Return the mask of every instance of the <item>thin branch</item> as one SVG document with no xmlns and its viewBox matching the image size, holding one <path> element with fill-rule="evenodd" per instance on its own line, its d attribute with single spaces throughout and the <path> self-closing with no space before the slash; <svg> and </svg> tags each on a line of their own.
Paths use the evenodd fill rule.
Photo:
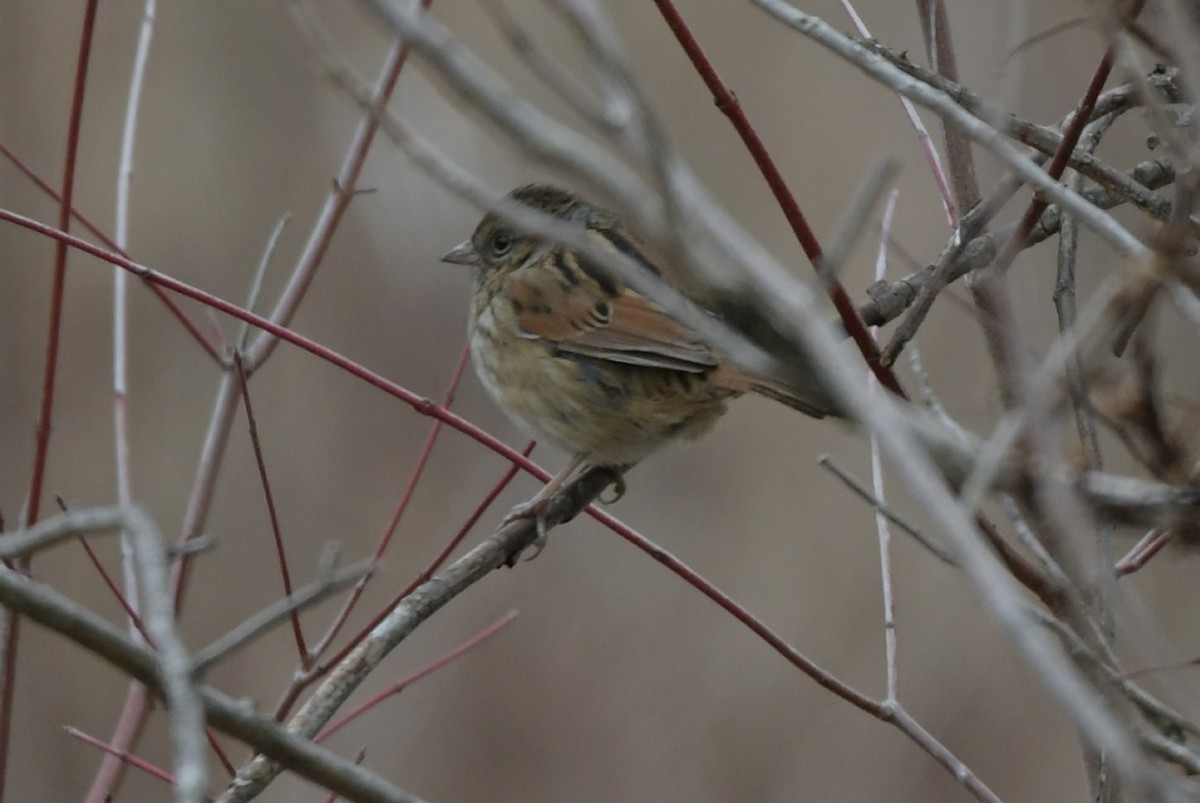
<svg viewBox="0 0 1200 803">
<path fill-rule="evenodd" d="M 313 741 L 318 744 L 326 740 L 342 728 L 376 706 L 388 697 L 395 696 L 420 680 L 432 674 L 475 648 L 508 626 L 517 617 L 517 612 L 513 609 L 498 620 L 415 672 L 392 684 L 349 712 L 343 717 L 331 724 L 314 737 Z"/>
<path fill-rule="evenodd" d="M 124 525 L 126 508 L 119 506 L 86 508 L 68 511 L 43 520 L 29 528 L 11 532 L 0 537 L 0 560 L 8 562 L 19 559 L 28 559 L 34 554 L 77 535 L 89 535 L 116 531 Z"/>
<path fill-rule="evenodd" d="M 177 629 L 169 583 L 168 562 L 164 542 L 150 518 L 137 507 L 126 508 L 125 531 L 129 534 L 143 598 L 143 621 L 155 644 L 159 677 L 163 695 L 170 708 L 170 731 L 174 754 L 175 798 L 180 803 L 200 803 L 207 800 L 208 773 L 207 769 L 204 707 L 197 689 L 193 683 L 191 659 Z"/>
<path fill-rule="evenodd" d="M 29 489 L 21 522 L 26 528 L 38 521 L 48 458 L 55 398 L 65 293 L 67 249 L 64 243 L 56 243 L 47 322 L 47 333 L 40 400 Z M 85 6 L 67 132 L 62 184 L 58 213 L 58 229 L 68 231 L 70 223 L 85 92 L 98 5 L 98 0 L 88 0 Z M 12 731 L 20 625 L 15 610 L 0 611 L 0 697 L 0 802 L 9 784 L 8 773 Z M 29 561 L 23 560 L 17 565 L 27 570 Z"/>
<path fill-rule="evenodd" d="M 212 725 L 261 752 L 303 778 L 352 800 L 368 803 L 422 803 L 420 798 L 400 790 L 379 776 L 287 730 L 256 712 L 251 704 L 231 698 L 207 686 L 197 686 L 195 690 Z M 155 654 L 135 643 L 110 623 L 46 586 L 0 565 L 0 604 L 68 638 L 111 664 L 163 697 L 165 684 Z"/>
<path fill-rule="evenodd" d="M 1174 535 L 1174 529 L 1168 528 L 1154 528 L 1149 531 L 1130 549 L 1128 553 L 1115 563 L 1114 570 L 1117 577 L 1121 577 L 1135 572 L 1141 569 L 1171 541 Z"/>
<path fill-rule="evenodd" d="M 818 464 L 830 471 L 858 496 L 870 504 L 877 514 L 881 515 L 906 532 L 923 547 L 945 564 L 953 566 L 954 560 L 944 546 L 933 541 L 913 525 L 908 522 L 888 504 L 876 496 L 867 486 L 827 454 L 818 458 Z"/>
<path fill-rule="evenodd" d="M 877 53 L 838 32 L 815 16 L 804 13 L 780 0 L 751 0 L 754 4 L 790 28 L 815 41 L 859 68 L 881 83 L 902 93 L 919 104 L 958 124 L 971 139 L 987 149 L 1009 169 L 1071 214 L 1119 253 L 1137 261 L 1148 261 L 1151 250 L 1135 236 L 1109 216 L 1089 204 L 1077 194 L 1061 186 L 1002 136 L 994 127 L 968 113 L 945 93 L 911 77 Z"/>
<path fill-rule="evenodd" d="M 332 716 L 386 656 L 423 622 L 480 579 L 496 569 L 512 564 L 538 537 L 538 525 L 526 518 L 512 521 L 495 532 L 465 555 L 413 591 L 329 674 L 287 724 L 288 731 L 304 738 L 312 738 L 329 722 Z M 574 516 L 611 483 L 611 474 L 608 469 L 591 469 L 548 499 L 543 518 L 546 530 Z M 241 768 L 235 780 L 218 799 L 218 803 L 243 803 L 258 795 L 283 769 L 268 756 L 257 756 Z"/>
<path fill-rule="evenodd" d="M 38 521 L 52 425 L 66 277 L 67 244 L 56 242 L 55 253 L 41 396 L 35 442 L 35 453 L 26 509 L 23 523 L 27 526 Z M 75 170 L 79 144 L 86 83 L 99 0 L 88 0 L 84 13 L 69 121 L 57 226 L 60 231 L 69 232 L 76 174 Z M 8 708 L 6 703 L 0 718 L 0 793 L 4 786 L 7 752 Z M 6 671 L 4 682 L 7 689 L 11 677 Z"/>
<path fill-rule="evenodd" d="M 956 224 L 963 211 L 973 208 L 980 201 L 980 192 L 970 140 L 959 124 L 952 120 L 944 119 L 944 140 L 950 166 L 950 184 L 956 201 L 955 212 L 951 217 L 952 225 Z M 922 30 L 926 52 L 935 73 L 954 81 L 958 81 L 957 57 L 951 41 L 951 31 L 944 3 L 934 0 L 917 0 L 918 15 Z"/>
<path fill-rule="evenodd" d="M 936 265 L 885 285 L 868 288 L 869 300 L 860 306 L 860 312 L 867 323 L 874 326 L 882 325 L 899 316 L 920 296 L 922 289 L 933 277 L 944 274 L 941 281 L 948 283 L 989 264 L 994 260 L 1000 246 L 1015 228 L 1015 223 L 970 239 L 960 246 L 957 241 L 957 231 Z M 1148 189 L 1157 189 L 1174 181 L 1176 171 L 1166 159 L 1142 162 L 1128 173 L 1137 182 Z M 1026 241 L 1029 246 L 1043 241 L 1060 230 L 1061 212 L 1056 206 L 1046 211 Z M 1099 209 L 1111 209 L 1126 201 L 1123 197 L 1104 188 L 1091 188 L 1081 193 L 1084 199 Z M 963 232 L 976 210 L 964 216 Z"/>
<path fill-rule="evenodd" d="M 885 643 L 886 701 L 891 704 L 898 700 L 899 671 L 898 666 L 898 641 L 894 587 L 891 532 L 887 517 L 877 508 L 874 514 L 880 558 L 880 567 Z M 893 190 L 889 195 L 882 221 L 875 270 L 875 281 L 884 281 L 887 271 L 887 248 L 898 192 Z M 876 437 L 872 434 L 869 438 L 872 486 L 872 496 L 885 504 L 885 498 L 882 461 Z M 872 390 L 877 390 L 873 376 L 870 383 Z"/>
<path fill-rule="evenodd" d="M 914 130 L 933 177 L 950 225 L 955 226 L 960 216 L 951 193 L 941 161 L 940 156 L 927 129 L 910 100 L 902 96 L 898 97 L 905 114 Z M 849 0 L 841 0 L 841 5 L 857 31 L 865 39 L 873 38 L 866 24 Z"/>
<path fill-rule="evenodd" d="M 129 396 L 127 363 L 128 287 L 129 275 L 124 271 L 113 271 L 113 389 L 114 451 L 118 505 L 133 505 L 131 460 L 128 428 Z M 121 250 L 128 251 L 128 224 L 130 189 L 132 181 L 137 124 L 150 45 L 153 38 L 156 0 L 146 0 L 136 49 L 122 134 L 116 193 L 115 226 L 115 239 Z M 126 536 L 120 541 L 124 591 L 121 598 L 131 611 L 131 635 L 140 632 L 139 597 L 133 551 Z"/>
<path fill-rule="evenodd" d="M 233 357 L 234 369 L 240 385 L 239 393 L 246 413 L 248 431 L 268 517 L 284 594 L 289 599 L 293 598 L 294 593 L 284 540 L 268 473 L 249 391 L 249 385 L 242 353 L 235 350 Z M 289 613 L 297 654 L 303 665 L 309 661 L 307 646 L 298 614 L 298 608 L 292 608 Z"/>
<path fill-rule="evenodd" d="M 736 97 L 724 83 L 671 0 L 655 0 L 657 6 L 712 95 L 719 109 L 728 117 L 765 179 L 793 232 L 813 267 L 820 272 L 823 261 L 823 252 L 796 199 L 766 146 L 749 120 Z M 825 276 L 826 288 L 842 322 L 869 368 L 884 387 L 901 397 L 905 396 L 898 380 L 889 368 L 880 363 L 877 344 L 864 324 L 844 287 L 835 279 Z"/>
<path fill-rule="evenodd" d="M 364 561 L 353 565 L 331 571 L 316 581 L 297 590 L 243 621 L 235 628 L 212 643 L 196 651 L 192 658 L 193 672 L 201 677 L 211 665 L 244 646 L 286 618 L 294 619 L 296 614 L 359 582 L 376 571 L 375 561 Z"/>
<path fill-rule="evenodd" d="M 273 312 L 277 320 L 288 320 L 300 304 L 345 211 L 356 194 L 355 188 L 376 130 L 374 115 L 364 115 L 350 143 L 341 169 L 303 252 Z M 232 428 L 237 400 L 237 383 L 227 370 L 219 384 L 176 545 L 186 544 L 202 535 L 209 514 L 219 472 Z M 112 741 L 118 749 L 129 750 L 139 736 L 147 711 L 147 695 L 139 685 L 132 684 Z M 397 44 L 389 54 L 377 82 L 379 103 L 384 103 L 391 94 L 406 59 L 407 50 Z M 87 803 L 98 803 L 108 798 L 117 779 L 117 766 L 102 766 L 89 791 Z M 172 580 L 177 611 L 182 607 L 190 563 L 180 550 L 180 557 L 173 565 Z M 274 339 L 260 336 L 251 347 L 253 353 L 248 361 L 252 371 L 264 365 L 275 343 Z M 163 289 L 151 284 L 159 294 Z"/>
<path fill-rule="evenodd" d="M 123 763 L 136 768 L 155 778 L 173 786 L 175 782 L 174 777 L 166 771 L 136 756 L 125 751 L 119 750 L 113 746 L 87 734 L 76 728 L 67 725 L 64 730 L 70 735 L 118 759 Z"/>
<path fill-rule="evenodd" d="M 245 308 L 251 311 L 257 311 L 258 304 L 266 274 L 283 233 L 291 219 L 291 213 L 284 213 L 277 222 L 269 236 L 262 255 L 256 268 L 247 297 Z M 236 350 L 242 353 L 246 350 L 251 328 L 247 322 L 243 322 L 236 340 Z"/>
<path fill-rule="evenodd" d="M 605 105 L 590 86 L 576 78 L 561 65 L 554 62 L 551 56 L 509 14 L 502 1 L 480 3 L 480 8 L 490 15 L 512 49 L 543 82 L 560 98 L 595 125 L 611 132 L 618 130 L 627 115 L 623 115 L 611 105 Z"/>
<path fill-rule="evenodd" d="M 149 282 L 160 285 L 269 332 L 408 404 L 418 413 L 439 419 L 503 457 L 519 465 L 523 470 L 544 481 L 550 478 L 546 472 L 523 455 L 460 416 L 343 356 L 314 340 L 299 334 L 210 293 L 83 240 L 1 207 L 0 218 L 46 236 L 65 241 L 72 247 L 90 254 L 117 267 L 130 271 Z M 195 482 L 214 482 L 212 476 L 223 452 L 228 426 L 225 417 L 232 418 L 234 408 L 220 394 L 214 408 L 223 417 L 215 419 L 206 437 L 206 445 L 202 452 L 202 464 Z M 185 542 L 199 535 L 204 519 L 194 520 L 186 514 L 182 533 L 190 537 L 180 539 Z M 233 381 L 221 385 L 235 403 L 237 383 Z M 209 441 L 219 442 L 219 450 L 215 443 L 210 448 Z M 206 493 L 211 494 L 212 488 L 206 485 Z"/>
</svg>

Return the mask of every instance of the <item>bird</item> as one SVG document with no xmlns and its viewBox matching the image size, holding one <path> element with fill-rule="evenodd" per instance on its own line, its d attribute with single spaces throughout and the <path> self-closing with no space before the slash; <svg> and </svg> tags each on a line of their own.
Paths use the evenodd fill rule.
<svg viewBox="0 0 1200 803">
<path fill-rule="evenodd" d="M 521 430 L 540 442 L 550 442 L 573 456 L 564 469 L 529 502 L 514 509 L 506 520 L 532 516 L 538 520 L 538 549 L 546 541 L 541 516 L 551 495 L 575 475 L 593 466 L 612 469 L 618 498 L 624 489 L 623 472 L 673 440 L 698 438 L 709 431 L 734 397 L 757 392 L 816 418 L 840 415 L 836 402 L 812 371 L 801 367 L 792 373 L 802 380 L 790 383 L 746 372 L 687 325 L 672 317 L 665 309 L 568 246 L 519 229 L 494 212 L 485 213 L 470 237 L 442 256 L 442 261 L 474 269 L 468 320 L 469 342 L 474 368 L 487 393 Z M 541 182 L 516 187 L 507 198 L 578 228 L 598 246 L 620 254 L 698 302 L 705 313 L 721 319 L 723 306 L 687 293 L 680 275 L 637 239 L 619 215 L 566 189 Z"/>
</svg>

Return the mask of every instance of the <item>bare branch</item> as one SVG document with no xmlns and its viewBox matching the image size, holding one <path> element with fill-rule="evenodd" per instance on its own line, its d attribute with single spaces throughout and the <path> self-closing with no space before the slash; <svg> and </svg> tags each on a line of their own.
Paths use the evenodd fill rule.
<svg viewBox="0 0 1200 803">
<path fill-rule="evenodd" d="M 402 791 L 378 776 L 290 732 L 254 711 L 249 703 L 235 700 L 207 686 L 197 686 L 195 690 L 203 706 L 206 717 L 213 726 L 239 739 L 312 782 L 352 800 L 376 803 L 421 803 L 420 798 Z M 165 698 L 166 683 L 155 655 L 130 639 L 105 620 L 47 587 L 4 566 L 0 566 L 0 603 L 22 615 L 57 632 L 97 655 Z"/>
</svg>

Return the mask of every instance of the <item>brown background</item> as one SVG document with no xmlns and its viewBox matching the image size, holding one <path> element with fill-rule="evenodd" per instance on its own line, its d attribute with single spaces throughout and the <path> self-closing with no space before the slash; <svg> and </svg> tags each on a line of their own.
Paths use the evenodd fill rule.
<svg viewBox="0 0 1200 803">
<path fill-rule="evenodd" d="M 514 607 L 521 615 L 502 635 L 359 720 L 331 744 L 430 801 L 838 801 L 967 799 L 951 776 L 899 734 L 824 692 L 701 596 L 608 532 L 582 520 L 559 530 L 538 560 L 491 576 L 419 630 L 368 681 L 356 700 L 418 668 Z M 293 216 L 267 280 L 266 299 L 278 291 L 336 171 L 359 114 L 323 77 L 285 2 L 161 3 L 138 133 L 130 244 L 137 260 L 233 301 L 242 301 L 272 225 L 287 211 Z M 858 437 L 759 399 L 742 400 L 703 443 L 674 446 L 636 470 L 615 513 L 683 558 L 829 670 L 871 695 L 883 691 L 879 561 L 870 512 L 814 461 L 825 452 L 867 477 L 866 449 Z M 898 102 L 859 73 L 742 3 L 679 3 L 772 150 L 819 236 L 829 238 L 865 169 L 885 156 L 902 160 L 894 238 L 920 264 L 933 260 L 948 235 L 943 213 Z M 421 394 L 439 396 L 463 347 L 469 276 L 436 258 L 470 231 L 478 213 L 436 186 L 382 140 L 369 161 L 363 195 L 350 211 L 294 328 Z M 1085 783 L 1072 730 L 953 572 L 898 535 L 896 557 L 902 702 L 1007 801 L 1082 800 Z M 307 580 L 330 543 L 351 560 L 367 554 L 385 525 L 431 424 L 401 403 L 286 345 L 253 383 L 254 403 L 295 572 Z M 178 531 L 219 374 L 150 294 L 134 285 L 131 312 L 131 406 L 135 493 L 171 540 Z M 88 786 L 99 755 L 62 731 L 70 724 L 107 739 L 125 693 L 123 677 L 54 635 L 29 625 L 22 634 L 9 800 L 76 800 Z M 806 276 L 809 269 L 753 166 L 649 3 L 624 0 L 610 5 L 673 140 L 718 198 L 771 250 Z M 1080 3 L 963 2 L 949 3 L 965 83 L 1037 121 L 1057 121 L 1083 88 L 1103 48 L 1096 34 L 1078 26 L 1004 61 L 1018 41 L 1082 12 Z M 109 267 L 73 254 L 68 279 L 61 370 L 47 489 L 80 506 L 113 501 Z M 59 182 L 82 3 L 11 0 L 0 7 L 0 138 L 53 183 Z M 10 527 L 19 519 L 32 460 L 53 250 L 49 240 L 3 225 L 0 249 L 0 503 Z M 243 421 L 231 444 L 208 532 L 219 546 L 197 562 L 181 623 L 189 646 L 203 645 L 282 593 Z M 503 471 L 503 461 L 448 430 L 357 621 L 361 623 L 429 560 Z M 141 2 L 101 4 L 80 149 L 76 205 L 111 231 L 119 140 Z M 446 100 L 441 82 L 418 62 L 403 75 L 393 108 L 450 155 L 499 188 L 546 176 L 472 113 Z M 980 428 L 997 414 L 992 373 L 969 308 L 944 298 L 920 337 L 930 377 L 955 415 Z M 1193 561 L 1175 556 L 1129 582 L 1131 607 L 1155 610 L 1163 630 L 1141 632 L 1145 661 L 1166 662 L 1195 652 Z M 218 667 L 210 681 L 269 710 L 296 664 L 283 628 Z M 551 111 L 563 110 L 509 52 L 474 0 L 439 0 L 434 8 L 456 33 Z M 1053 249 L 1045 245 L 1022 258 L 1015 275 L 1027 334 L 1035 347 L 1053 335 Z M 116 620 L 120 612 L 76 545 L 39 558 L 35 575 Z M 388 44 L 353 2 L 315 4 L 359 69 L 373 75 Z M 865 0 L 858 7 L 880 39 L 915 56 L 922 52 L 913 3 Z M 539 2 L 508 4 L 555 56 L 576 65 L 576 46 Z M 57 208 L 7 165 L 0 167 L 0 205 L 51 222 Z M 516 445 L 523 441 L 469 376 L 455 409 Z M 1144 157 L 1142 123 L 1132 114 L 1105 151 L 1119 166 Z M 870 281 L 875 236 L 868 236 L 845 273 L 856 299 Z M 117 800 L 166 799 L 164 785 L 133 772 Z M 1085 283 L 1120 266 L 1085 237 Z M 164 767 L 170 764 L 161 715 L 139 751 Z M 475 538 L 536 486 L 521 479 L 486 516 Z M 322 792 L 284 778 L 265 800 L 321 800 Z M 833 1 L 804 6 L 848 30 Z M 1168 319 L 1183 364 L 1195 339 Z M 1195 691 L 1191 675 L 1175 672 L 1168 695 Z M 318 635 L 333 606 L 306 615 L 309 632 Z M 565 458 L 545 449 L 534 456 L 553 469 Z M 99 547 L 116 566 L 114 542 Z M 996 175 L 984 156 L 985 188 Z M 894 256 L 896 274 L 913 269 Z"/>
</svg>

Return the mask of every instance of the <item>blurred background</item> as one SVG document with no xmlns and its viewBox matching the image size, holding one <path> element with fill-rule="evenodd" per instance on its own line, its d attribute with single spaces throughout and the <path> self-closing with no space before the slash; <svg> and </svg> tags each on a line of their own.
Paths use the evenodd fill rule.
<svg viewBox="0 0 1200 803">
<path fill-rule="evenodd" d="M 902 735 L 825 692 L 691 588 L 588 519 L 557 529 L 540 558 L 489 577 L 417 630 L 363 686 L 353 703 L 422 666 L 514 608 L 521 614 L 502 634 L 342 730 L 330 745 L 430 801 L 916 801 L 969 799 L 952 777 Z M 274 224 L 291 214 L 266 279 L 262 308 L 271 307 L 332 183 L 360 113 L 328 80 L 284 0 L 160 3 L 138 131 L 129 244 L 137 261 L 241 304 Z M 861 477 L 870 476 L 864 441 L 836 424 L 809 420 L 764 399 L 741 399 L 707 439 L 663 450 L 630 474 L 627 494 L 610 511 L 688 562 L 829 671 L 873 697 L 884 693 L 879 557 L 871 512 L 815 461 L 826 452 Z M 744 4 L 681 0 L 678 5 L 764 138 L 820 238 L 830 238 L 866 169 L 887 156 L 902 162 L 891 269 L 897 277 L 935 260 L 949 233 L 934 185 L 896 98 L 858 72 Z M 464 348 L 469 273 L 437 258 L 471 231 L 480 213 L 437 186 L 381 137 L 352 206 L 292 328 L 424 396 L 440 397 Z M 895 549 L 902 703 L 1006 801 L 1082 800 L 1087 788 L 1074 731 L 953 571 L 898 534 Z M 332 544 L 347 562 L 369 556 L 409 477 L 431 423 L 400 402 L 285 344 L 252 382 L 252 398 L 294 574 L 309 581 Z M 155 297 L 133 284 L 130 315 L 132 489 L 170 542 L 178 534 L 221 373 Z M 121 673 L 31 624 L 22 629 L 8 800 L 74 800 L 84 795 L 101 756 L 63 731 L 68 724 L 107 740 L 127 692 Z M 754 166 L 650 3 L 616 0 L 608 4 L 672 139 L 720 202 L 802 277 L 811 272 Z M 1099 35 L 1081 24 L 1018 51 L 1028 37 L 1085 14 L 1083 2 L 948 2 L 964 83 L 1031 120 L 1056 123 L 1079 97 L 1104 49 Z M 58 398 L 43 511 L 53 512 L 53 494 L 78 507 L 114 501 L 110 267 L 72 253 L 67 282 Z M 83 4 L 61 0 L 7 0 L 0 8 L 0 139 L 53 185 L 60 181 Z M 207 529 L 217 546 L 196 560 L 180 621 L 189 647 L 206 644 L 282 594 L 244 417 L 239 413 Z M 32 465 L 54 247 L 51 241 L 6 224 L 0 231 L 0 507 L 10 529 L 19 521 Z M 507 467 L 500 458 L 447 429 L 354 624 L 362 625 L 432 558 Z M 120 136 L 142 2 L 101 3 L 86 91 L 75 205 L 111 232 Z M 392 107 L 411 125 L 499 190 L 553 174 L 527 160 L 415 58 L 402 75 Z M 994 377 L 970 307 L 959 287 L 940 300 L 919 338 L 929 378 L 953 414 L 978 432 L 998 414 Z M 1122 584 L 1127 614 L 1154 625 L 1138 632 L 1141 661 L 1167 664 L 1196 652 L 1194 560 L 1177 552 Z M 527 96 L 574 124 L 576 120 L 510 51 L 479 0 L 436 0 L 434 13 Z M 270 711 L 297 665 L 289 631 L 282 627 L 215 668 L 209 681 Z M 119 622 L 121 611 L 77 545 L 64 545 L 34 562 L 34 576 Z M 1054 337 L 1052 244 L 1025 253 L 1012 274 L 1032 347 Z M 348 58 L 372 77 L 390 43 L 357 3 L 319 1 L 312 5 Z M 856 6 L 879 40 L 924 62 L 914 4 L 863 0 Z M 554 57 L 578 68 L 578 43 L 538 0 L 510 0 L 505 7 Z M 58 207 L 7 163 L 0 165 L 0 205 L 52 224 Z M 517 447 L 525 442 L 468 374 L 454 409 Z M 1128 114 L 1102 152 L 1120 168 L 1146 157 L 1143 124 Z M 857 301 L 871 282 L 877 231 L 853 251 L 843 279 Z M 538 486 L 519 477 L 471 534 L 477 540 Z M 149 761 L 171 766 L 162 714 L 155 715 L 137 751 Z M 1178 670 L 1150 683 L 1176 705 L 1196 698 L 1193 673 Z M 116 800 L 166 800 L 166 786 L 131 770 Z M 1084 288 L 1120 265 L 1084 235 Z M 285 776 L 262 799 L 321 801 L 322 791 Z M 1169 318 L 1160 327 L 1186 363 L 1194 337 Z M 804 4 L 842 30 L 851 28 L 834 0 Z M 303 617 L 315 639 L 337 607 L 328 603 Z M 566 459 L 547 447 L 533 456 L 554 472 Z M 100 538 L 96 548 L 117 569 L 116 542 Z M 1000 175 L 985 155 L 979 157 L 985 189 Z M 1195 373 L 1175 389 L 1195 395 Z M 182 304 L 203 325 L 204 308 Z"/>
</svg>

